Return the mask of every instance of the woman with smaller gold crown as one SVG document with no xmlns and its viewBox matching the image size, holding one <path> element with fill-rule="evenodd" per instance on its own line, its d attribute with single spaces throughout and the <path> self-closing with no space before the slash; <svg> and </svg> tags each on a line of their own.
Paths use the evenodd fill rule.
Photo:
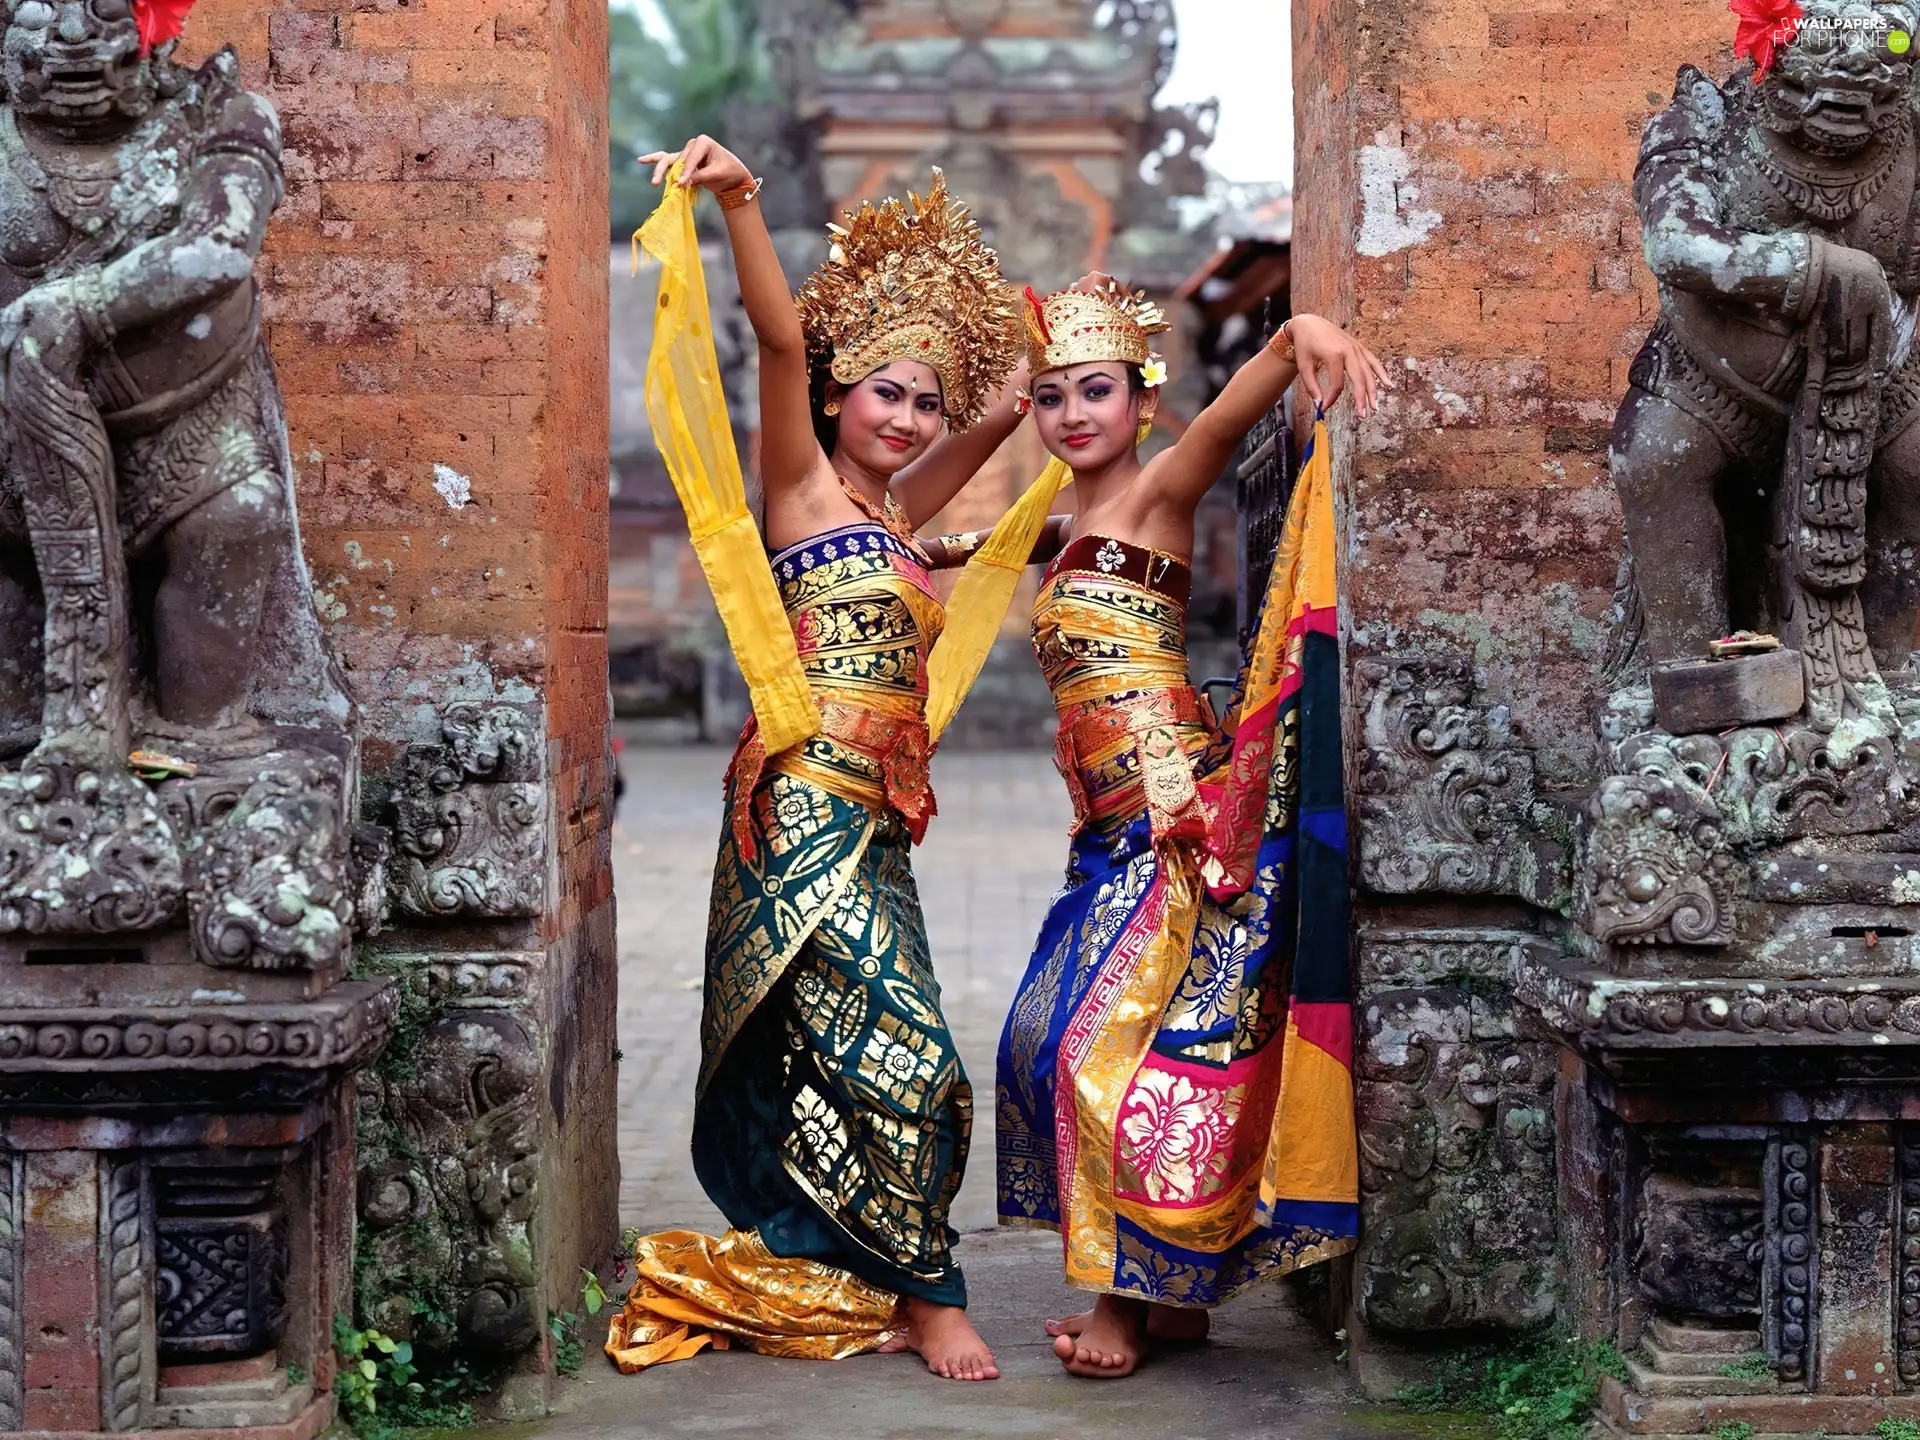
<svg viewBox="0 0 1920 1440">
<path fill-rule="evenodd" d="M 713 887 L 692 1151 L 697 1177 L 733 1228 L 721 1238 L 667 1231 L 639 1241 L 636 1282 L 606 1344 L 623 1371 L 735 1344 L 774 1355 L 835 1359 L 878 1350 L 914 1349 L 937 1375 L 964 1381 L 996 1378 L 993 1357 L 970 1323 L 948 1215 L 968 1158 L 973 1094 L 941 1010 L 909 854 L 935 811 L 929 783 L 929 661 L 944 620 L 914 528 L 947 504 L 1019 422 L 1012 384 L 996 396 L 1018 360 L 1017 298 L 937 169 L 927 198 L 863 205 L 832 231 L 831 258 L 791 296 L 755 199 L 760 184 L 734 154 L 702 136 L 680 150 L 641 158 L 667 186 L 660 221 L 683 186 L 681 260 L 694 251 L 690 203 L 695 188 L 713 193 L 725 215 L 745 311 L 758 340 L 765 551 L 733 553 L 734 574 L 709 569 L 723 613 L 743 567 L 770 567 L 791 633 L 778 635 L 809 713 L 798 744 L 777 740 L 761 692 L 728 774 L 727 811 Z M 696 462 L 700 430 L 682 415 L 713 390 L 656 337 L 648 403 L 670 389 L 676 399 L 655 425 L 670 468 Z M 712 356 L 696 253 L 680 270 L 652 220 L 636 239 L 664 262 L 659 317 L 698 295 L 694 318 L 681 328 Z M 734 639 L 749 685 L 773 693 L 763 663 Z M 729 446 L 710 446 L 705 463 L 736 467 Z M 696 549 L 714 526 L 695 522 Z"/>
<path fill-rule="evenodd" d="M 1131 1374 L 1153 1340 L 1202 1339 L 1211 1308 L 1253 1281 L 1344 1253 L 1357 1236 L 1357 1159 L 1352 1111 L 1331 504 L 1323 425 L 1295 490 L 1272 576 L 1224 724 L 1217 725 L 1189 680 L 1184 628 L 1196 507 L 1253 425 L 1298 377 L 1312 400 L 1330 406 L 1350 383 L 1365 415 L 1387 374 L 1367 349 L 1324 318 L 1297 314 L 1167 449 L 1143 464 L 1138 452 L 1166 373 L 1149 339 L 1169 326 L 1158 308 L 1103 275 L 1043 298 L 1027 291 L 1031 404 L 1046 448 L 1071 468 L 1075 508 L 1034 605 L 1033 644 L 1060 713 L 1056 759 L 1076 810 L 1066 882 L 1050 909 L 1002 1035 L 997 1092 L 998 1202 L 1002 1223 L 1058 1229 L 1069 1285 L 1099 1293 L 1092 1311 L 1047 1324 L 1069 1372 L 1108 1379 Z"/>
</svg>

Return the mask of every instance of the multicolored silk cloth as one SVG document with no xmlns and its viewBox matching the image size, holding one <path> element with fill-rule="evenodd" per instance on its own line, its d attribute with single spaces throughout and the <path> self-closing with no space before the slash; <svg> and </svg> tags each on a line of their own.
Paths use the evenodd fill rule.
<svg viewBox="0 0 1920 1440">
<path fill-rule="evenodd" d="M 997 1093 L 998 1201 L 1001 1222 L 1059 1229 L 1071 1285 L 1177 1305 L 1214 1305 L 1252 1282 L 1349 1251 L 1358 1237 L 1358 1168 L 1352 1092 L 1346 865 L 1335 630 L 1334 528 L 1325 428 L 1318 424 L 1290 508 L 1271 581 L 1225 723 L 1216 727 L 1189 682 L 1184 636 L 1189 570 L 1179 559 L 1093 534 L 1077 538 L 1050 568 L 1035 606 L 1033 642 L 1061 715 L 1057 759 L 1076 806 L 1066 886 L 1052 904 L 1002 1036 Z"/>
<path fill-rule="evenodd" d="M 767 757 L 750 723 L 729 775 L 729 824 L 724 828 L 711 899 L 702 1039 L 692 1147 L 697 1175 L 734 1230 L 721 1238 L 671 1231 L 640 1242 L 637 1282 L 606 1344 L 623 1371 L 734 1343 L 772 1354 L 829 1359 L 873 1350 L 901 1329 L 901 1296 L 964 1305 L 965 1285 L 952 1256 L 948 1212 L 965 1166 L 972 1120 L 972 1090 L 942 1016 L 909 855 L 910 839 L 933 809 L 926 773 L 927 661 L 944 619 L 921 556 L 878 524 L 856 523 L 776 553 L 771 562 L 823 725 L 800 747 Z"/>
</svg>

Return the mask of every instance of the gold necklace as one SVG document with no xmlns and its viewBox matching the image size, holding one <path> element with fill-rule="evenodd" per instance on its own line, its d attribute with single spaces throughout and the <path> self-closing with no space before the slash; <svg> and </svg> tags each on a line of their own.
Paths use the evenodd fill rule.
<svg viewBox="0 0 1920 1440">
<path fill-rule="evenodd" d="M 919 543 L 907 516 L 890 492 L 885 495 L 881 505 L 876 506 L 871 499 L 844 476 L 836 473 L 836 479 L 848 497 L 872 520 L 879 524 L 911 550 L 918 551 Z"/>
</svg>

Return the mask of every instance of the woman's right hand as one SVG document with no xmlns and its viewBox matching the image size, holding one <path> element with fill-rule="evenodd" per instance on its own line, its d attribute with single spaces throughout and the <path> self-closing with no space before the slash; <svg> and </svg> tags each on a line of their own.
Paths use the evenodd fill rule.
<svg viewBox="0 0 1920 1440">
<path fill-rule="evenodd" d="M 672 152 L 659 151 L 638 157 L 637 164 L 654 166 L 651 183 L 659 187 L 676 159 L 683 160 L 680 181 L 681 185 L 699 185 L 717 194 L 750 184 L 753 176 L 741 160 L 709 136 L 700 135 L 687 142 L 680 150 Z"/>
</svg>

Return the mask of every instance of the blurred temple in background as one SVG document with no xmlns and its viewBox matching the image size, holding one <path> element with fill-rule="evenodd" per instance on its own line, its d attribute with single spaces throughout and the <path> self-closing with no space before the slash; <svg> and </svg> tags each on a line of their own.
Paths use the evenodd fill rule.
<svg viewBox="0 0 1920 1440">
<path fill-rule="evenodd" d="M 655 0 L 644 17 L 616 11 L 613 35 L 614 162 L 611 666 L 617 705 L 629 715 L 679 716 L 711 740 L 731 739 L 746 702 L 647 423 L 643 391 L 654 277 L 632 274 L 628 237 L 654 199 L 632 157 L 705 131 L 733 148 L 766 183 L 761 200 L 793 284 L 824 259 L 823 225 L 858 200 L 924 188 L 932 166 L 945 170 L 953 193 L 970 205 L 1010 278 L 1046 290 L 1102 268 L 1155 295 L 1177 318 L 1158 438 L 1174 437 L 1260 341 L 1263 327 L 1286 318 L 1291 209 L 1285 186 L 1226 185 L 1204 167 L 1216 106 L 1157 104 L 1173 62 L 1178 37 L 1172 0 Z M 1026 604 L 1016 601 L 1003 639 L 953 733 L 955 742 L 1050 743 L 1054 709 L 1026 650 Z M 717 212 L 702 206 L 717 345 L 741 453 L 751 475 L 757 427 L 752 337 L 739 310 Z M 1229 478 L 1200 518 L 1193 617 L 1196 666 L 1207 665 L 1234 636 L 1233 490 Z M 1047 460 L 1031 427 L 1023 427 L 930 529 L 935 532 L 988 527 Z"/>
</svg>

